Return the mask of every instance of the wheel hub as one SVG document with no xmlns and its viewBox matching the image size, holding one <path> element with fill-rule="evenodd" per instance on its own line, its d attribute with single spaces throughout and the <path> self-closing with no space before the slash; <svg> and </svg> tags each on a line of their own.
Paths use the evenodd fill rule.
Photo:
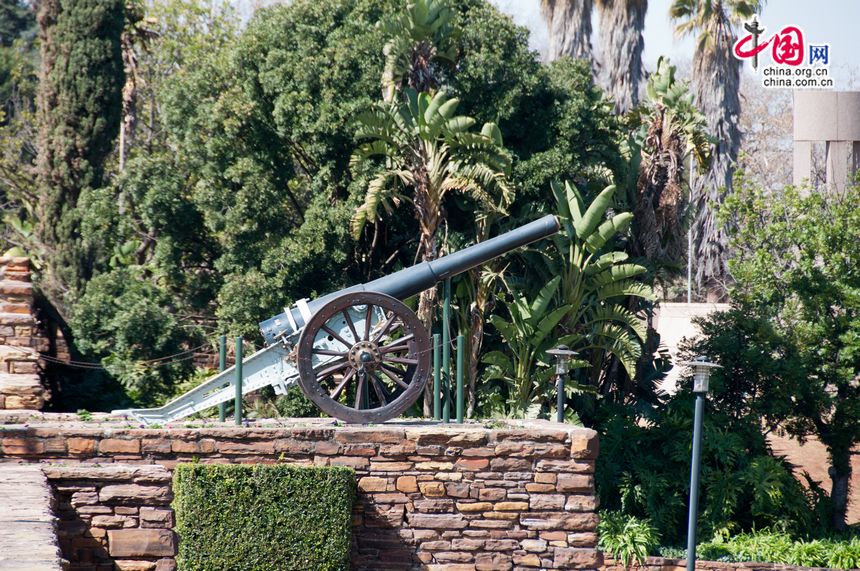
<svg viewBox="0 0 860 571">
<path fill-rule="evenodd" d="M 356 369 L 366 369 L 370 370 L 375 369 L 382 359 L 382 357 L 377 344 L 371 341 L 361 341 L 352 346 L 348 353 L 347 357 L 352 366 Z"/>
</svg>

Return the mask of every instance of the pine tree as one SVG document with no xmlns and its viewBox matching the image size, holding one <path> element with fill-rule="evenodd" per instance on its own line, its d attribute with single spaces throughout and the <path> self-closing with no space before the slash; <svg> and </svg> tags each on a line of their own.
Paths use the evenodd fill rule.
<svg viewBox="0 0 860 571">
<path fill-rule="evenodd" d="M 92 246 L 81 239 L 79 202 L 89 189 L 98 188 L 102 183 L 106 158 L 112 150 L 119 126 L 121 113 L 121 90 L 124 83 L 121 43 L 124 21 L 124 0 L 44 0 L 41 5 L 39 15 L 42 63 L 38 101 L 39 130 L 37 172 L 39 180 L 39 203 L 37 209 L 37 232 L 45 265 L 41 278 L 41 289 L 63 318 L 67 315 L 69 301 L 92 274 L 94 259 Z"/>
</svg>

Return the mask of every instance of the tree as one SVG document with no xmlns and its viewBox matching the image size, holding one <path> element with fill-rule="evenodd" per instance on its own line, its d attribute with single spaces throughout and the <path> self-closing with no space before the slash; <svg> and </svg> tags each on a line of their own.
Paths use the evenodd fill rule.
<svg viewBox="0 0 860 571">
<path fill-rule="evenodd" d="M 713 295 L 723 297 L 729 280 L 728 261 L 728 232 L 718 224 L 717 215 L 721 205 L 732 190 L 732 176 L 737 160 L 741 137 L 739 126 L 740 102 L 739 96 L 741 62 L 731 54 L 735 39 L 734 28 L 742 21 L 750 18 L 760 10 L 765 0 L 674 0 L 670 10 L 670 17 L 677 22 L 676 32 L 680 34 L 697 34 L 697 43 L 693 58 L 693 88 L 697 105 L 704 113 L 707 119 L 708 131 L 715 139 L 710 168 L 705 176 L 698 177 L 694 183 L 693 203 L 696 212 L 693 224 L 694 255 L 697 284 L 708 288 Z"/>
<path fill-rule="evenodd" d="M 417 0 L 407 5 L 406 9 L 385 21 L 385 28 L 389 38 L 384 47 L 385 63 L 382 82 L 384 100 L 390 101 L 404 84 L 419 92 L 435 91 L 440 87 L 442 79 L 438 66 L 443 63 L 452 64 L 456 57 L 456 45 L 452 37 L 453 28 L 452 23 L 454 13 L 446 0 Z"/>
<path fill-rule="evenodd" d="M 31 6 L 21 0 L 2 0 L 0 3 L 0 46 L 5 47 L 11 47 L 14 41 L 33 28 L 35 21 L 33 10 Z"/>
<path fill-rule="evenodd" d="M 616 113 L 623 114 L 638 104 L 640 83 L 644 75 L 642 65 L 642 52 L 644 48 L 644 39 L 642 34 L 647 8 L 647 0 L 596 0 L 599 11 L 599 18 L 601 45 L 601 62 L 600 83 L 614 100 Z"/>
<path fill-rule="evenodd" d="M 581 59 L 592 60 L 591 34 L 592 30 L 591 16 L 592 12 L 592 0 L 541 0 L 541 12 L 549 30 L 550 44 L 547 59 L 551 61 L 566 56 Z"/>
<path fill-rule="evenodd" d="M 732 221 L 739 228 L 732 245 L 737 251 L 730 264 L 738 285 L 732 295 L 743 309 L 770 322 L 788 347 L 797 354 L 806 378 L 789 397 L 794 404 L 786 420 L 785 429 L 800 437 L 815 435 L 827 448 L 831 461 L 833 524 L 837 530 L 844 529 L 851 469 L 851 448 L 860 441 L 860 321 L 860 258 L 856 245 L 860 239 L 860 212 L 856 207 L 860 194 L 860 187 L 855 185 L 839 196 L 810 193 L 791 187 L 780 193 L 744 186 L 729 204 Z"/>
<path fill-rule="evenodd" d="M 357 238 L 366 223 L 377 223 L 380 207 L 389 213 L 407 198 L 402 190 L 412 190 L 411 202 L 420 232 L 419 251 L 423 261 L 431 261 L 439 257 L 438 231 L 445 221 L 445 197 L 449 192 L 457 191 L 469 194 L 489 211 L 502 211 L 514 198 L 509 180 L 510 158 L 502 144 L 501 133 L 495 123 L 485 123 L 479 133 L 470 130 L 476 121 L 469 117 L 455 115 L 459 101 L 449 97 L 442 91 L 432 95 L 407 88 L 404 92 L 405 100 L 375 106 L 358 116 L 357 139 L 367 141 L 359 146 L 353 158 L 353 165 L 372 158 L 381 158 L 385 166 L 371 179 L 363 204 L 357 209 L 352 221 L 353 236 Z M 418 316 L 427 327 L 431 326 L 437 289 L 432 288 L 421 293 Z"/>
<path fill-rule="evenodd" d="M 616 249 L 619 240 L 629 229 L 634 215 L 628 212 L 608 213 L 616 190 L 614 186 L 607 187 L 588 203 L 574 186 L 566 183 L 552 185 L 562 229 L 537 250 L 527 251 L 528 267 L 534 275 L 512 288 L 513 297 L 505 303 L 510 320 L 496 314 L 489 319 L 504 341 L 504 350 L 490 352 L 485 357 L 488 380 L 500 379 L 504 381 L 508 413 L 522 415 L 535 405 L 546 404 L 549 400 L 547 390 L 551 369 L 535 370 L 537 363 L 550 364 L 545 352 L 555 344 L 564 344 L 579 352 L 578 368 L 583 368 L 577 387 L 587 387 L 590 392 L 605 395 L 615 392 L 617 399 L 622 401 L 633 392 L 614 386 L 606 374 L 609 362 L 617 358 L 632 379 L 646 334 L 645 321 L 640 315 L 626 308 L 624 298 L 652 299 L 651 288 L 633 279 L 646 273 L 646 267 L 627 262 L 627 254 Z M 525 292 L 531 289 L 540 291 L 530 302 Z"/>
<path fill-rule="evenodd" d="M 627 198 L 634 212 L 632 250 L 635 255 L 644 257 L 651 266 L 652 274 L 659 277 L 667 268 L 674 272 L 680 266 L 686 249 L 685 224 L 688 195 L 684 178 L 686 158 L 692 155 L 700 167 L 708 165 L 710 146 L 705 130 L 705 118 L 693 104 L 693 97 L 686 83 L 675 81 L 675 67 L 662 57 L 646 85 L 646 101 L 632 113 L 630 119 L 633 132 L 630 142 L 631 161 L 636 178 L 635 183 L 628 185 L 636 194 Z"/>
<path fill-rule="evenodd" d="M 38 102 L 39 137 L 38 148 L 39 195 L 36 232 L 45 260 L 44 272 L 39 279 L 39 286 L 64 320 L 68 317 L 71 299 L 93 274 L 95 262 L 91 247 L 81 235 L 78 202 L 85 193 L 102 185 L 106 158 L 112 149 L 119 126 L 121 107 L 121 91 L 124 81 L 121 52 L 121 37 L 124 25 L 124 2 L 120 0 L 48 0 L 41 3 L 39 15 L 42 64 Z"/>
</svg>

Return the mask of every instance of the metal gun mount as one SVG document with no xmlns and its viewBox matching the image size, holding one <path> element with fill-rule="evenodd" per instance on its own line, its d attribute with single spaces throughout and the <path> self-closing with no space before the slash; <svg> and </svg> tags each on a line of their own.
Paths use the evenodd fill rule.
<svg viewBox="0 0 860 571">
<path fill-rule="evenodd" d="M 400 301 L 417 294 L 448 278 L 469 270 L 515 249 L 556 233 L 560 224 L 553 215 L 548 216 L 431 262 L 424 262 L 368 283 L 354 286 L 313 300 L 299 300 L 295 306 L 259 324 L 267 346 L 243 360 L 242 393 L 246 394 L 271 385 L 277 394 L 285 394 L 291 385 L 298 383 L 302 390 L 321 410 L 338 419 L 352 423 L 380 423 L 400 415 L 418 399 L 431 373 L 430 359 L 432 347 L 429 333 L 411 310 Z M 114 415 L 130 415 L 147 424 L 173 421 L 229 401 L 235 397 L 235 367 L 231 367 L 159 408 L 115 410 Z"/>
</svg>

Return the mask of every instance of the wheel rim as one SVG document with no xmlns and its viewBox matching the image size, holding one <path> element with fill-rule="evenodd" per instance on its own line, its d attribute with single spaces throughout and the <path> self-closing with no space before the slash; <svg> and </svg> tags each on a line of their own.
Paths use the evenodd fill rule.
<svg viewBox="0 0 860 571">
<path fill-rule="evenodd" d="M 414 313 L 401 302 L 389 296 L 373 292 L 356 292 L 338 297 L 319 310 L 306 324 L 299 341 L 297 360 L 300 386 L 307 396 L 321 409 L 335 418 L 352 423 L 383 422 L 400 415 L 418 399 L 430 374 L 430 337 L 423 325 Z"/>
</svg>

